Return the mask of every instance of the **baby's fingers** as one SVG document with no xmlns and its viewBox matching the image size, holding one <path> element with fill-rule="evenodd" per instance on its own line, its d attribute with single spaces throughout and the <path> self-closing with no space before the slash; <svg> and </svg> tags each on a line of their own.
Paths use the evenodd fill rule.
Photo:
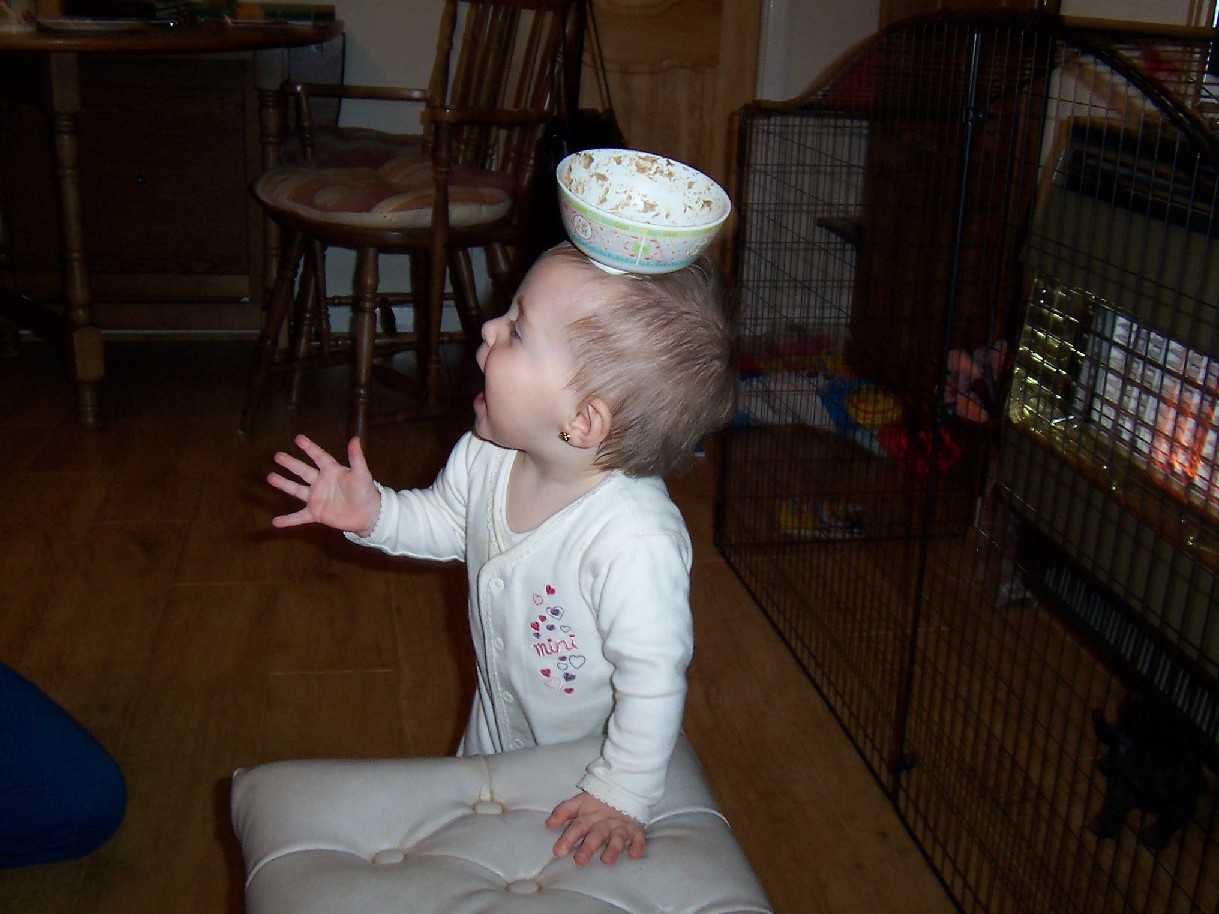
<svg viewBox="0 0 1219 914">
<path fill-rule="evenodd" d="M 612 865 L 618 860 L 622 852 L 631 846 L 629 835 L 624 831 L 614 830 L 610 834 L 600 858 L 601 862 L 606 865 Z"/>
<path fill-rule="evenodd" d="M 621 855 L 625 851 L 631 859 L 639 859 L 643 854 L 646 839 L 643 829 L 632 824 L 621 824 L 611 827 L 607 838 L 604 843 L 604 850 L 600 857 L 601 863 L 611 865 L 617 861 Z M 578 854 L 576 860 L 580 862 Z"/>
<path fill-rule="evenodd" d="M 605 833 L 598 834 L 599 828 L 595 825 L 590 826 L 578 818 L 570 821 L 552 849 L 553 857 L 560 858 L 572 853 L 574 861 L 580 865 L 586 865 L 605 841 Z"/>
<path fill-rule="evenodd" d="M 296 436 L 294 440 L 295 444 L 308 456 L 319 469 L 328 464 L 332 464 L 336 462 L 330 454 L 306 436 L 302 434 Z"/>
<path fill-rule="evenodd" d="M 276 473 L 272 472 L 266 477 L 266 481 L 273 487 L 304 502 L 308 500 L 310 487 Z"/>
<path fill-rule="evenodd" d="M 358 436 L 354 436 L 349 440 L 348 447 L 348 462 L 349 468 L 353 471 L 363 475 L 371 475 L 364 456 L 361 442 Z"/>
<path fill-rule="evenodd" d="M 318 469 L 283 451 L 275 453 L 273 458 L 275 463 L 294 475 L 307 484 L 312 484 L 318 474 Z"/>
<path fill-rule="evenodd" d="M 579 811 L 579 796 L 564 801 L 556 806 L 548 818 L 545 823 L 546 827 L 553 828 L 564 824 L 577 816 Z"/>
<path fill-rule="evenodd" d="M 572 811 L 563 810 L 564 804 L 560 804 L 552 813 L 546 822 L 547 827 L 564 827 L 552 850 L 554 857 L 563 857 L 572 852 L 584 838 L 588 828 Z"/>
<path fill-rule="evenodd" d="M 315 520 L 307 507 L 292 513 L 273 517 L 271 522 L 273 527 L 279 528 L 283 528 L 313 523 Z"/>
<path fill-rule="evenodd" d="M 552 849 L 552 853 L 557 859 L 565 856 L 573 850 L 579 842 L 582 836 L 573 825 L 568 825 L 561 834 Z"/>
</svg>

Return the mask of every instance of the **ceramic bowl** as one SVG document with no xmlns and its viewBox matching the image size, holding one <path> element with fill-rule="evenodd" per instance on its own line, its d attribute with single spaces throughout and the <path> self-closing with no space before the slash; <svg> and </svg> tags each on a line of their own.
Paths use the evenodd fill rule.
<svg viewBox="0 0 1219 914">
<path fill-rule="evenodd" d="M 675 271 L 695 261 L 709 245 L 730 214 L 731 204 L 726 193 L 716 182 L 692 167 L 662 156 L 626 149 L 598 149 L 575 153 L 563 159 L 557 169 L 561 218 L 571 242 L 599 265 L 627 272 L 655 274 Z"/>
</svg>

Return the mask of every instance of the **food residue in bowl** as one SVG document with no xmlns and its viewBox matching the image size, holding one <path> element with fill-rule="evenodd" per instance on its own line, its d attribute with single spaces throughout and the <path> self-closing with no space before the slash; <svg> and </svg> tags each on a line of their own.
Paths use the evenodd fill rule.
<svg viewBox="0 0 1219 914">
<path fill-rule="evenodd" d="M 587 204 L 615 216 L 648 224 L 696 228 L 725 215 L 728 208 L 727 198 L 715 182 L 691 168 L 664 157 L 633 152 L 587 151 L 573 158 L 560 177 L 568 190 Z"/>
</svg>

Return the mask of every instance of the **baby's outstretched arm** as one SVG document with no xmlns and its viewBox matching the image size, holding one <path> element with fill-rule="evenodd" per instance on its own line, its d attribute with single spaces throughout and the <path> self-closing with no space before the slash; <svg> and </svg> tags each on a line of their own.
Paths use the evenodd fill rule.
<svg viewBox="0 0 1219 914">
<path fill-rule="evenodd" d="M 371 533 L 380 512 L 380 494 L 374 483 L 363 454 L 359 439 L 353 436 L 348 445 L 349 468 L 339 463 L 327 452 L 304 435 L 297 435 L 295 443 L 311 461 L 312 465 L 284 452 L 274 454 L 275 462 L 299 480 L 289 478 L 272 471 L 266 479 L 270 485 L 304 502 L 306 506 L 295 512 L 274 517 L 271 523 L 277 528 L 316 523 L 364 536 Z"/>
<path fill-rule="evenodd" d="M 625 849 L 631 859 L 637 859 L 643 854 L 645 843 L 644 827 L 640 822 L 611 807 L 587 792 L 582 792 L 556 806 L 545 824 L 552 828 L 566 825 L 553 850 L 554 856 L 562 857 L 574 850 L 573 859 L 579 865 L 587 865 L 603 847 L 600 859 L 603 864 L 614 864 Z"/>
</svg>

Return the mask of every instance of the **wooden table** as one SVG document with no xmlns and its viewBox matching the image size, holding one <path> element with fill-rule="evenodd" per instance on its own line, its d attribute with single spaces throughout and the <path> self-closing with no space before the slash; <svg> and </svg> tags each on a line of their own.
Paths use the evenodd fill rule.
<svg viewBox="0 0 1219 914">
<path fill-rule="evenodd" d="M 62 313 L 37 306 L 19 294 L 6 274 L 5 227 L 0 224 L 0 316 L 49 340 L 61 343 L 68 356 L 70 373 L 75 384 L 80 425 L 91 430 L 99 426 L 99 386 L 105 375 L 102 335 L 94 320 L 92 291 L 85 259 L 78 164 L 79 144 L 76 119 L 80 109 L 79 54 L 199 53 L 253 51 L 255 55 L 255 80 L 259 98 L 259 127 L 263 167 L 276 165 L 284 115 L 283 99 L 279 90 L 286 73 L 285 56 L 287 48 L 321 43 L 342 33 L 342 22 L 301 25 L 271 22 L 235 24 L 213 21 L 172 26 L 154 25 L 138 29 L 107 31 L 64 31 L 41 29 L 30 32 L 0 32 L 0 52 L 34 52 L 44 55 L 63 240 L 64 307 Z M 271 258 L 278 247 L 277 228 L 267 220 L 265 249 Z"/>
</svg>

